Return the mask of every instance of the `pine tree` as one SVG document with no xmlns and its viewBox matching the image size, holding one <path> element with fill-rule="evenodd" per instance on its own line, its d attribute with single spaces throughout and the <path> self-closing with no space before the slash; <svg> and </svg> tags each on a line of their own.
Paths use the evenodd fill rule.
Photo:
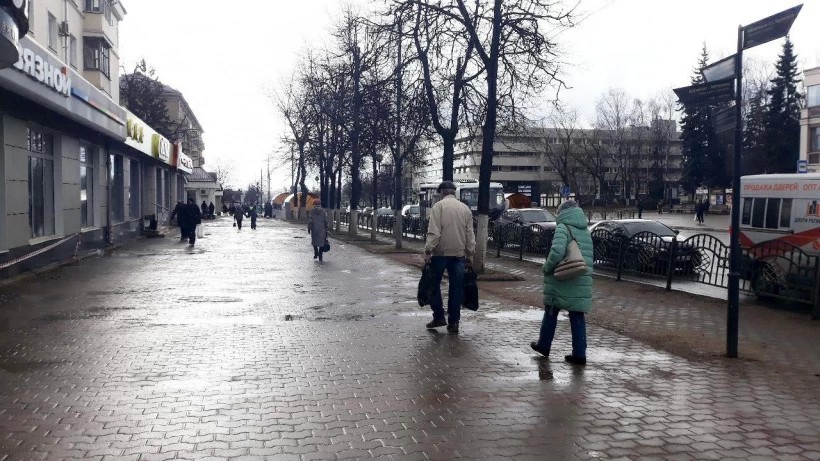
<svg viewBox="0 0 820 461">
<path fill-rule="evenodd" d="M 796 163 L 799 158 L 799 130 L 801 101 L 803 96 L 797 91 L 797 84 L 801 81 L 798 76 L 797 59 L 793 49 L 793 44 L 787 36 L 776 66 L 776 75 L 771 81 L 771 86 L 768 92 L 769 103 L 764 116 L 763 125 L 765 130 L 763 152 L 766 158 L 766 173 L 795 173 Z"/>
<path fill-rule="evenodd" d="M 743 159 L 743 164 L 742 175 L 766 173 L 767 167 L 764 149 L 765 143 L 765 129 L 764 120 L 766 112 L 767 93 L 764 87 L 756 91 L 748 100 L 748 109 L 745 119 Z"/>
<path fill-rule="evenodd" d="M 727 170 L 725 151 L 713 127 L 711 114 L 715 106 L 683 106 L 682 129 L 681 139 L 682 143 L 683 169 L 681 182 L 685 190 L 693 194 L 696 188 L 700 185 L 725 187 L 728 183 L 729 176 Z M 692 85 L 699 85 L 705 83 L 700 71 L 708 65 L 709 55 L 705 44 L 691 80 Z"/>
</svg>

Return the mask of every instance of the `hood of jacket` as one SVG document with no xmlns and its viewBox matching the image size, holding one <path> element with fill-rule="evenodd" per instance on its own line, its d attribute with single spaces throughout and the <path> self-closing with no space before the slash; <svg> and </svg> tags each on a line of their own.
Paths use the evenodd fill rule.
<svg viewBox="0 0 820 461">
<path fill-rule="evenodd" d="M 587 229 L 588 225 L 588 220 L 582 209 L 577 207 L 563 210 L 561 212 L 557 217 L 557 224 L 563 224 L 580 229 Z"/>
</svg>

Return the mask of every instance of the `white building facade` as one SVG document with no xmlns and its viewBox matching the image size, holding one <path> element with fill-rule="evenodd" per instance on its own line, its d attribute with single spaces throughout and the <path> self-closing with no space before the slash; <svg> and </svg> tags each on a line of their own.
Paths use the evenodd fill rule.
<svg viewBox="0 0 820 461">
<path fill-rule="evenodd" d="M 806 89 L 806 107 L 801 111 L 800 134 L 800 159 L 808 162 L 808 172 L 820 172 L 820 67 L 815 68 L 804 71 L 804 85 Z"/>
</svg>

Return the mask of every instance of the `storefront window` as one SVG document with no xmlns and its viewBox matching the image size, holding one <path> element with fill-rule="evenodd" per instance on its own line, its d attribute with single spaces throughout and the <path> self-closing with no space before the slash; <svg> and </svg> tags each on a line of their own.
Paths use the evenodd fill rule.
<svg viewBox="0 0 820 461">
<path fill-rule="evenodd" d="M 131 159 L 130 164 L 129 202 L 129 216 L 136 219 L 140 217 L 140 205 L 141 201 L 140 186 L 140 166 L 139 162 Z"/>
<path fill-rule="evenodd" d="M 163 170 L 160 168 L 156 168 L 156 196 L 157 214 L 161 214 L 162 210 L 163 198 Z"/>
<path fill-rule="evenodd" d="M 28 160 L 29 217 L 31 236 L 35 238 L 55 234 L 54 197 L 53 158 L 53 137 L 34 129 L 28 129 L 27 134 L 29 155 Z"/>
<path fill-rule="evenodd" d="M 111 215 L 113 220 L 118 223 L 124 221 L 124 186 L 123 163 L 123 158 L 118 155 L 110 154 L 110 160 L 109 185 L 111 189 Z"/>
<path fill-rule="evenodd" d="M 80 159 L 80 191 L 81 213 L 81 220 L 83 229 L 94 225 L 93 198 L 93 184 L 94 172 L 93 152 L 93 148 L 81 144 L 79 153 Z"/>
</svg>

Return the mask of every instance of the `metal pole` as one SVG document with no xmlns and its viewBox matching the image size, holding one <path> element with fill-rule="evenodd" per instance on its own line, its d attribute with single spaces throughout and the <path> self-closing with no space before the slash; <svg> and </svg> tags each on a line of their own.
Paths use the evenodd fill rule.
<svg viewBox="0 0 820 461">
<path fill-rule="evenodd" d="M 734 358 L 738 356 L 739 304 L 740 258 L 741 254 L 739 238 L 740 218 L 740 183 L 743 135 L 742 122 L 742 78 L 743 26 L 738 26 L 738 39 L 735 66 L 736 85 L 735 92 L 735 116 L 736 120 L 732 180 L 732 205 L 730 243 L 730 266 L 728 290 L 727 329 L 727 347 L 726 351 L 727 357 Z"/>
</svg>

